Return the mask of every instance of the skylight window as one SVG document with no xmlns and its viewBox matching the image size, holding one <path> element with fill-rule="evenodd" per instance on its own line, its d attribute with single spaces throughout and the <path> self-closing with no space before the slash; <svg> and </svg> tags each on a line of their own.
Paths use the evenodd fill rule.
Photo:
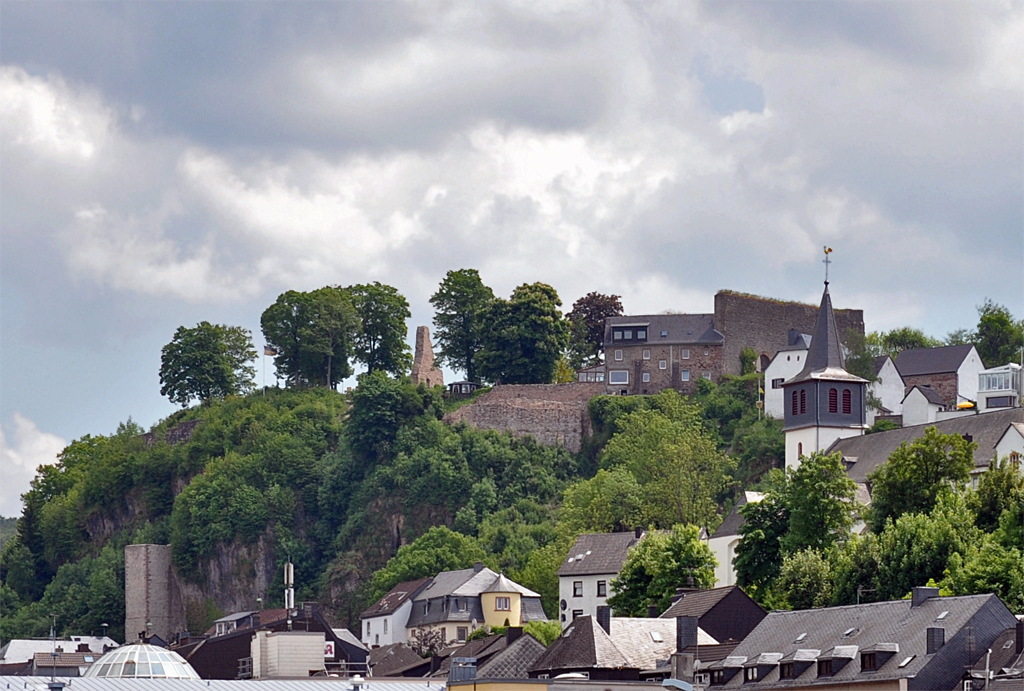
<svg viewBox="0 0 1024 691">
<path fill-rule="evenodd" d="M 650 636 L 653 642 L 660 643 L 664 642 L 664 639 L 661 633 L 657 631 L 651 631 Z"/>
<path fill-rule="evenodd" d="M 843 632 L 844 637 L 847 637 L 851 635 L 856 629 L 855 627 L 852 627 Z"/>
<path fill-rule="evenodd" d="M 803 641 L 807 634 L 808 633 L 804 632 L 799 635 L 794 642 L 798 643 Z"/>
<path fill-rule="evenodd" d="M 950 612 L 946 611 L 942 611 L 937 617 L 937 620 L 941 620 L 945 618 L 948 614 Z"/>
<path fill-rule="evenodd" d="M 916 656 L 912 655 L 907 657 L 899 664 L 899 668 L 903 668 L 907 666 L 914 658 Z"/>
</svg>

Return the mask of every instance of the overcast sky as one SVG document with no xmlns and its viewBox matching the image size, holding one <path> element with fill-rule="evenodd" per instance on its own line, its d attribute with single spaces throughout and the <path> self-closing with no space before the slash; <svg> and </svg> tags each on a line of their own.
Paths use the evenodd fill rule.
<svg viewBox="0 0 1024 691">
<path fill-rule="evenodd" d="M 16 515 L 33 469 L 82 434 L 108 434 L 130 416 L 146 428 L 175 410 L 158 392 L 159 352 L 178 326 L 207 321 L 246 326 L 260 347 L 259 316 L 281 291 L 378 280 L 396 286 L 410 301 L 413 327 L 433 319 L 428 299 L 448 269 L 473 268 L 502 296 L 522 282 L 550 282 L 567 306 L 590 290 L 619 294 L 627 312 L 711 311 L 715 292 L 723 288 L 818 303 L 823 245 L 833 246 L 832 291 L 836 307 L 862 308 L 870 331 L 909 324 L 936 336 L 977 323 L 976 306 L 989 297 L 1024 317 L 1024 8 L 1020 2 L 785 2 L 369 3 L 2 2 L 0 6 L 0 62 L 2 285 L 0 385 L 0 515 Z"/>
</svg>

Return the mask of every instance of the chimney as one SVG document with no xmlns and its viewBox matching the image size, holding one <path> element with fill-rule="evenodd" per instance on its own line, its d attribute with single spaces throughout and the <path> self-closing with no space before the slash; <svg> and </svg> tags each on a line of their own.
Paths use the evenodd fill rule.
<svg viewBox="0 0 1024 691">
<path fill-rule="evenodd" d="M 915 608 L 921 605 L 927 600 L 931 598 L 939 597 L 940 593 L 939 588 L 931 587 L 914 587 L 912 590 L 911 608 Z"/>
<path fill-rule="evenodd" d="M 657 618 L 659 615 L 659 610 L 657 605 L 650 604 L 652 605 L 648 605 L 647 618 Z"/>
<path fill-rule="evenodd" d="M 506 634 L 506 646 L 510 645 L 517 640 L 523 635 L 523 627 L 519 626 L 508 626 Z"/>
<path fill-rule="evenodd" d="M 944 644 L 944 628 L 930 627 L 926 629 L 927 641 L 927 654 L 932 654 L 938 651 Z"/>
<path fill-rule="evenodd" d="M 429 674 L 432 675 L 439 670 L 442 663 L 442 658 L 435 653 L 431 655 L 430 662 L 430 668 Z"/>
<path fill-rule="evenodd" d="M 1016 625 L 1015 642 L 1015 651 L 1018 656 L 1024 653 L 1024 621 L 1018 621 Z"/>
<path fill-rule="evenodd" d="M 597 607 L 596 618 L 597 622 L 606 633 L 610 635 L 611 608 L 606 605 L 601 605 Z"/>
<path fill-rule="evenodd" d="M 676 634 L 677 640 L 676 653 L 682 653 L 685 648 L 698 645 L 698 618 L 693 616 L 678 616 L 676 619 Z"/>
<path fill-rule="evenodd" d="M 482 561 L 476 561 L 474 564 L 473 568 L 474 572 L 481 572 L 484 567 L 484 565 Z"/>
<path fill-rule="evenodd" d="M 635 528 L 634 533 L 636 539 L 640 539 L 642 537 L 643 533 L 643 529 L 639 527 Z"/>
</svg>

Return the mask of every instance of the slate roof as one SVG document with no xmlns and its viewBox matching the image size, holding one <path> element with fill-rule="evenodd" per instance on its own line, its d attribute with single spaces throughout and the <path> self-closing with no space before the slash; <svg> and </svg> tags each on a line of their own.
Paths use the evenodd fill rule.
<svg viewBox="0 0 1024 691">
<path fill-rule="evenodd" d="M 617 533 L 583 534 L 578 537 L 558 570 L 558 576 L 573 576 L 611 574 L 617 575 L 621 569 L 630 548 L 639 542 L 633 531 Z"/>
<path fill-rule="evenodd" d="M 903 400 L 905 402 L 912 392 L 916 390 L 922 394 L 929 403 L 945 406 L 946 402 L 935 390 L 927 386 L 914 385 L 905 396 Z"/>
<path fill-rule="evenodd" d="M 778 352 L 801 350 L 807 350 L 810 346 L 812 339 L 811 335 L 803 333 L 796 329 L 790 329 L 788 333 L 787 345 L 779 350 Z"/>
<path fill-rule="evenodd" d="M 714 328 L 714 314 L 661 314 L 659 315 L 638 315 L 611 317 L 605 319 L 605 344 L 614 344 L 639 345 L 643 343 L 717 345 L 724 343 L 724 335 Z M 648 337 L 646 341 L 613 341 L 612 327 L 630 326 L 646 326 L 648 330 Z M 662 330 L 667 332 L 666 338 L 661 337 Z"/>
<path fill-rule="evenodd" d="M 986 648 L 1007 628 L 1016 624 L 1015 618 L 995 594 L 952 597 L 930 597 L 914 608 L 911 600 L 905 600 L 796 611 L 773 611 L 737 646 L 730 657 L 710 665 L 710 669 L 735 668 L 758 660 L 774 666 L 755 681 L 744 681 L 744 675 L 736 673 L 722 688 L 757 689 L 812 685 L 841 685 L 870 680 L 876 682 L 905 678 L 909 689 L 953 689 L 963 672 L 967 648 L 966 636 L 958 634 L 970 624 L 973 637 L 973 655 L 982 657 Z M 784 660 L 796 658 L 803 650 L 803 657 L 817 659 L 853 657 L 831 677 L 817 677 L 816 665 L 810 665 L 794 680 L 779 680 L 779 667 L 761 654 L 771 653 Z M 875 671 L 862 671 L 858 652 L 883 644 L 895 644 L 899 650 Z M 935 653 L 927 654 L 926 628 L 944 628 L 944 645 Z"/>
<path fill-rule="evenodd" d="M 331 628 L 337 638 L 363 650 L 368 652 L 369 648 L 352 632 L 346 628 Z"/>
<path fill-rule="evenodd" d="M 662 614 L 660 618 L 669 618 L 674 619 L 679 616 L 690 616 L 700 618 L 739 586 L 732 585 L 718 588 L 689 592 L 673 604 Z"/>
<path fill-rule="evenodd" d="M 483 621 L 484 617 L 479 595 L 497 583 L 502 592 L 512 592 L 521 594 L 523 623 L 534 620 L 546 621 L 539 594 L 485 567 L 442 572 L 433 578 L 432 582 L 414 596 L 413 606 L 406 626 L 410 628 L 434 623 Z"/>
<path fill-rule="evenodd" d="M 887 461 L 890 454 L 902 443 L 909 443 L 922 436 L 927 428 L 933 426 L 941 433 L 969 435 L 978 444 L 974 456 L 976 466 L 987 467 L 995 452 L 995 446 L 1012 422 L 1024 423 L 1024 408 L 1012 408 L 990 412 L 966 415 L 935 422 L 838 440 L 827 449 L 827 454 L 839 450 L 847 460 L 857 459 L 847 471 L 850 478 L 861 484 L 866 483 L 868 475 Z"/>
<path fill-rule="evenodd" d="M 504 650 L 507 644 L 507 636 L 494 634 L 482 637 L 445 650 L 445 658 L 441 663 L 437 671 L 430 676 L 437 677 L 448 677 L 453 657 L 477 658 L 478 665 L 488 660 L 494 655 Z"/>
<path fill-rule="evenodd" d="M 676 648 L 676 621 L 672 619 L 612 617 L 610 625 L 611 634 L 606 633 L 592 616 L 586 615 L 575 619 L 552 644 L 531 668 L 530 672 L 539 672 L 576 669 L 618 669 L 655 670 L 667 661 Z M 702 630 L 698 629 L 698 645 L 716 645 L 716 641 Z"/>
<path fill-rule="evenodd" d="M 873 365 L 873 372 L 875 376 L 878 376 L 884 366 L 886 361 L 891 358 L 887 355 L 882 355 L 874 358 Z"/>
<path fill-rule="evenodd" d="M 739 512 L 740 507 L 748 503 L 760 501 L 763 497 L 763 493 L 746 491 L 742 495 L 731 511 L 719 526 L 711 537 L 713 538 L 727 537 L 735 535 L 739 535 L 739 530 L 744 523 L 744 518 Z"/>
<path fill-rule="evenodd" d="M 361 614 L 360 618 L 365 619 L 394 613 L 403 603 L 412 598 L 426 585 L 430 582 L 431 578 L 424 578 L 400 583 L 395 586 L 376 603 Z"/>
<path fill-rule="evenodd" d="M 393 671 L 423 659 L 405 643 L 394 643 L 371 649 L 369 653 L 368 662 L 374 676 L 384 676 L 389 674 Z"/>
<path fill-rule="evenodd" d="M 846 371 L 842 345 L 839 335 L 827 283 L 826 284 L 803 370 L 785 384 L 792 384 L 815 379 L 838 381 L 864 382 L 864 380 Z"/>
<path fill-rule="evenodd" d="M 477 672 L 477 678 L 525 679 L 529 677 L 528 671 L 546 650 L 546 646 L 530 634 L 524 633 L 521 637 L 478 667 Z"/>
<path fill-rule="evenodd" d="M 944 346 L 932 348 L 911 349 L 898 352 L 894 362 L 902 377 L 932 374 L 955 373 L 975 346 L 968 344 L 966 345 Z"/>
</svg>

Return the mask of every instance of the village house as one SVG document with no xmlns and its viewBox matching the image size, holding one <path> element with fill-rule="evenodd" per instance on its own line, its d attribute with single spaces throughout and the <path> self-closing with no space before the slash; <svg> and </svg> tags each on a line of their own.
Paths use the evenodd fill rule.
<svg viewBox="0 0 1024 691">
<path fill-rule="evenodd" d="M 639 543 L 644 534 L 641 529 L 632 532 L 585 534 L 578 537 L 558 570 L 559 584 L 559 619 L 563 630 L 569 626 L 573 620 L 581 616 L 596 616 L 597 607 L 607 604 L 607 599 L 614 593 L 611 584 L 613 578 L 617 578 L 630 548 Z"/>
<path fill-rule="evenodd" d="M 412 608 L 413 598 L 430 584 L 431 578 L 424 578 L 400 583 L 394 587 L 372 606 L 361 614 L 361 641 L 367 647 L 387 646 L 393 643 L 404 643 L 408 641 L 407 625 Z"/>
<path fill-rule="evenodd" d="M 902 351 L 895 357 L 895 365 L 904 381 L 907 391 L 916 386 L 928 387 L 937 394 L 944 405 L 950 408 L 956 408 L 958 403 L 977 400 L 979 376 L 984 368 L 981 358 L 972 344 L 931 348 L 911 349 Z"/>
</svg>

